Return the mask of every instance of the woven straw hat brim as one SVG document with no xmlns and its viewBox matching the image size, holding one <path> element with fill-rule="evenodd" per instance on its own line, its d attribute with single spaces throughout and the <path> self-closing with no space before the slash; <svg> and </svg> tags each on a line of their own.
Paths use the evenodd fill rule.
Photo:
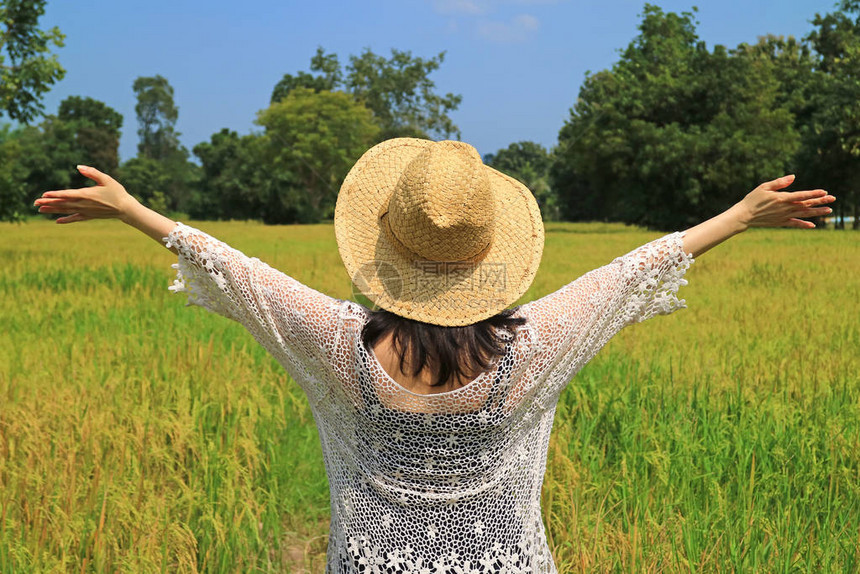
<svg viewBox="0 0 860 574">
<path fill-rule="evenodd" d="M 387 211 L 389 200 L 406 165 L 434 142 L 412 138 L 396 138 L 377 145 L 366 152 L 346 176 L 337 200 L 334 225 L 339 251 L 347 271 L 355 286 L 376 305 L 398 315 L 423 322 L 447 326 L 469 325 L 495 315 L 515 302 L 529 288 L 539 265 L 544 243 L 544 230 L 537 202 L 529 189 L 518 181 L 485 165 L 495 200 L 495 223 L 492 243 L 478 263 L 425 261 L 392 240 L 381 215 Z"/>
</svg>

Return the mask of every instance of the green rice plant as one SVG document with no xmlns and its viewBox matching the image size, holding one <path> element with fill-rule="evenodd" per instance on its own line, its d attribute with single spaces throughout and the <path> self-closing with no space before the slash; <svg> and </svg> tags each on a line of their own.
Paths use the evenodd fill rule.
<svg viewBox="0 0 860 574">
<path fill-rule="evenodd" d="M 328 489 L 315 424 L 300 388 L 239 324 L 183 304 L 186 298 L 169 293 L 175 256 L 119 222 L 96 221 L 62 227 L 36 218 L 23 225 L 0 225 L 0 572 L 320 572 L 324 569 L 328 514 Z M 702 256 L 688 272 L 689 285 L 680 290 L 689 308 L 625 329 L 566 387 L 558 406 L 542 500 L 548 535 L 560 572 L 860 572 L 860 304 L 860 251 L 855 234 L 831 231 L 752 230 Z M 239 222 L 206 222 L 197 225 L 216 237 L 335 297 L 351 297 L 351 285 L 339 259 L 331 225 L 271 226 Z M 541 269 L 522 302 L 543 295 L 660 234 L 612 224 L 549 224 Z"/>
</svg>

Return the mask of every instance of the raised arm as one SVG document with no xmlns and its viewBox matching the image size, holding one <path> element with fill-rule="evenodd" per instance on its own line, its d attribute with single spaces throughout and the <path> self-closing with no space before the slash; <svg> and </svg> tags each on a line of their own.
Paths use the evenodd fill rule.
<svg viewBox="0 0 860 574">
<path fill-rule="evenodd" d="M 684 250 L 696 257 L 729 238 L 752 227 L 782 227 L 811 228 L 815 227 L 814 223 L 800 219 L 826 215 L 832 212 L 831 208 L 825 206 L 837 199 L 822 189 L 792 192 L 779 192 L 794 182 L 794 175 L 788 175 L 778 179 L 763 183 L 726 211 L 686 231 L 684 235 Z"/>
<path fill-rule="evenodd" d="M 341 345 L 349 344 L 340 334 L 341 301 L 322 294 L 254 257 L 250 257 L 197 229 L 169 219 L 141 205 L 113 178 L 94 169 L 80 166 L 81 173 L 94 180 L 98 185 L 88 188 L 47 192 L 36 203 L 42 213 L 72 213 L 57 220 L 61 224 L 100 218 L 117 218 L 138 229 L 178 255 L 176 280 L 170 290 L 188 294 L 188 303 L 198 305 L 242 324 L 303 386 L 311 399 L 318 398 L 326 392 L 321 383 L 332 378 L 320 374 Z"/>
<path fill-rule="evenodd" d="M 96 219 L 118 219 L 146 234 L 164 247 L 163 240 L 177 226 L 175 222 L 142 205 L 129 194 L 122 185 L 110 176 L 91 167 L 78 165 L 78 172 L 97 183 L 93 187 L 45 192 L 35 203 L 41 213 L 69 213 L 70 215 L 58 218 L 55 223 L 65 224 Z M 170 247 L 171 251 L 177 253 L 176 247 Z"/>
<path fill-rule="evenodd" d="M 579 278 L 547 296 L 523 306 L 523 312 L 529 319 L 539 339 L 542 352 L 540 369 L 551 369 L 553 373 L 542 391 L 556 397 L 574 374 L 589 360 L 623 327 L 663 314 L 668 314 L 685 306 L 685 301 L 677 297 L 678 288 L 686 284 L 685 273 L 695 258 L 727 239 L 752 227 L 784 227 L 811 228 L 815 225 L 799 218 L 826 215 L 832 210 L 825 206 L 836 198 L 823 190 L 779 192 L 795 180 L 792 175 L 762 184 L 725 212 L 685 231 L 672 233 L 648 243 Z"/>
</svg>

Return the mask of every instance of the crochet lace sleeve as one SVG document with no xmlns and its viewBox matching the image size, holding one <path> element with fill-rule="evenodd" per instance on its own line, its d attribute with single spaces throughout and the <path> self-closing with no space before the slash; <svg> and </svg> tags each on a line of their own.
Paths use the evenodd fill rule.
<svg viewBox="0 0 860 574">
<path fill-rule="evenodd" d="M 176 246 L 179 261 L 173 265 L 177 272 L 175 281 L 168 289 L 177 293 L 186 293 L 188 297 L 186 305 L 196 305 L 240 323 L 277 359 L 299 383 L 304 385 L 315 365 L 326 364 L 334 350 L 341 301 L 325 295 L 305 285 L 254 257 L 250 257 L 201 231 L 178 222 L 168 236 L 163 239 L 168 247 Z"/>
<path fill-rule="evenodd" d="M 590 272 L 552 293 L 525 306 L 525 312 L 537 333 L 539 342 L 539 359 L 545 363 L 539 366 L 548 391 L 557 395 L 582 366 L 590 360 L 607 342 L 625 326 L 644 321 L 657 315 L 669 314 L 686 306 L 686 301 L 677 297 L 678 288 L 688 283 L 683 277 L 695 259 L 683 249 L 684 232 L 675 232 L 643 245 L 606 265 Z"/>
</svg>

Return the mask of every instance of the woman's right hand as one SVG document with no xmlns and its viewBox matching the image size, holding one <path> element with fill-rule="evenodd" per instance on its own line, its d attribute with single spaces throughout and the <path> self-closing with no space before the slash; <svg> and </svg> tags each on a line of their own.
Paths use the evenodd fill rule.
<svg viewBox="0 0 860 574">
<path fill-rule="evenodd" d="M 748 227 L 780 227 L 813 228 L 815 224 L 800 218 L 818 217 L 830 214 L 832 209 L 825 206 L 837 199 L 822 189 L 792 192 L 778 191 L 789 186 L 795 179 L 794 175 L 789 175 L 762 184 L 752 191 L 734 207 L 744 225 Z"/>
<path fill-rule="evenodd" d="M 139 203 L 125 189 L 121 184 L 111 177 L 91 167 L 80 165 L 78 169 L 82 175 L 95 181 L 97 185 L 89 187 L 46 192 L 33 204 L 39 207 L 39 213 L 55 213 L 72 214 L 56 219 L 57 224 L 70 223 L 95 219 L 113 218 L 122 219 Z"/>
</svg>

